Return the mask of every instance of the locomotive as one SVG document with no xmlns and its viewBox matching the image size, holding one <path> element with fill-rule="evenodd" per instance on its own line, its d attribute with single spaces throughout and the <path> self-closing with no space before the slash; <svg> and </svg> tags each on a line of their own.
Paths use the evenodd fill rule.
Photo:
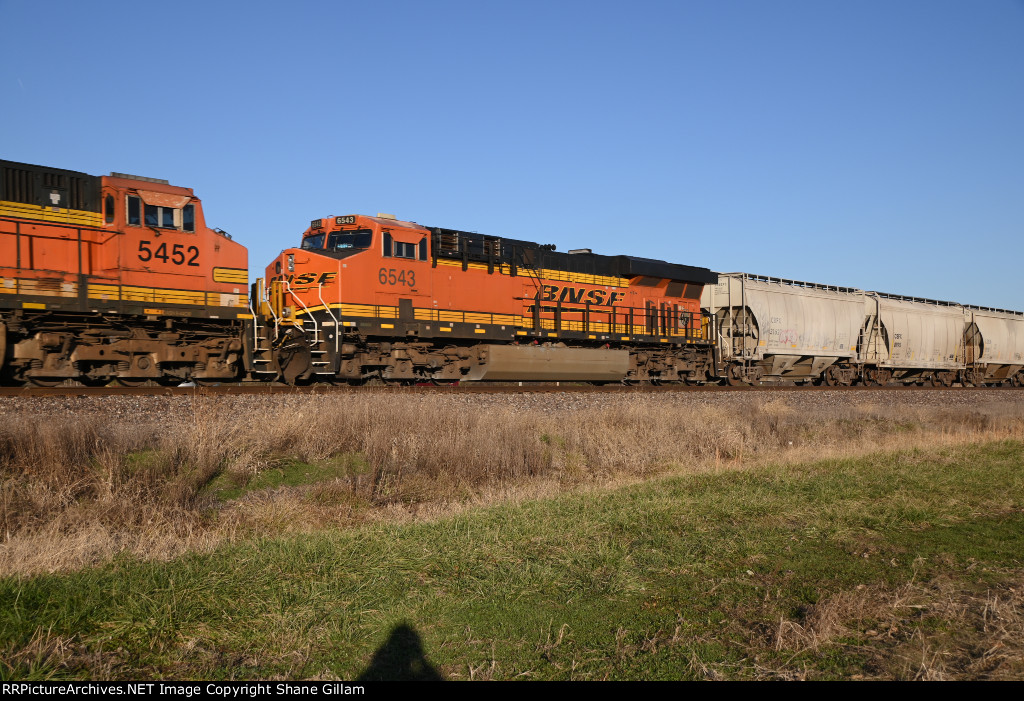
<svg viewBox="0 0 1024 701">
<path fill-rule="evenodd" d="M 561 253 L 554 246 L 445 228 L 423 226 L 380 214 L 335 216 L 313 220 L 303 234 L 300 248 L 286 250 L 266 269 L 266 286 L 258 281 L 253 297 L 265 299 L 253 330 L 254 372 L 270 377 L 276 370 L 289 382 L 318 381 L 415 383 L 464 381 L 707 382 L 714 374 L 710 318 L 701 313 L 699 301 L 705 285 L 718 280 L 709 269 L 629 256 L 604 256 L 582 249 Z"/>
<path fill-rule="evenodd" d="M 115 173 L 104 176 L 0 160 L 0 383 L 52 386 L 71 378 L 87 385 L 103 385 L 115 379 L 126 385 L 146 383 L 218 382 L 237 378 L 241 361 L 243 325 L 250 320 L 247 296 L 247 250 L 223 232 L 207 228 L 201 203 L 191 189 L 173 186 L 165 180 Z"/>
<path fill-rule="evenodd" d="M 280 380 L 289 383 L 407 384 L 473 381 L 550 381 L 758 385 L 763 383 L 988 385 L 1024 383 L 1024 313 L 739 273 L 717 274 L 708 269 L 625 255 L 605 256 L 583 248 L 559 253 L 554 246 L 402 221 L 388 214 L 331 216 L 311 221 L 298 246 L 284 250 L 249 287 L 246 249 L 221 230 L 207 228 L 200 201 L 191 190 L 161 180 L 115 173 L 106 177 L 0 160 L 0 383 L 52 386 L 71 379 L 87 385 Z"/>
</svg>

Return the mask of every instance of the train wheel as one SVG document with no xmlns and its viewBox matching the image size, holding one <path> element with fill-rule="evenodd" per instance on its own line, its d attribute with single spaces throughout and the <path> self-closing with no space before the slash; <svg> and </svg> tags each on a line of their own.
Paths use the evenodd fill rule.
<svg viewBox="0 0 1024 701">
<path fill-rule="evenodd" d="M 149 378 L 125 378 L 117 377 L 116 381 L 118 385 L 126 387 L 140 387 L 147 386 L 149 382 Z"/>
<path fill-rule="evenodd" d="M 46 378 L 33 376 L 27 378 L 29 383 L 38 387 L 55 387 L 64 382 L 66 378 Z"/>
</svg>

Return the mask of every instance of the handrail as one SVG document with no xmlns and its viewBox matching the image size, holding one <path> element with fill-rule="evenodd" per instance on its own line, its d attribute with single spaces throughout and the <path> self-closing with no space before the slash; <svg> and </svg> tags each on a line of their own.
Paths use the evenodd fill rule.
<svg viewBox="0 0 1024 701">
<path fill-rule="evenodd" d="M 313 321 L 314 327 L 314 341 L 319 342 L 319 327 L 314 317 L 310 313 L 308 308 L 291 288 L 290 283 L 286 280 L 284 280 L 285 289 L 298 303 L 306 313 L 306 317 Z"/>
<path fill-rule="evenodd" d="M 321 304 L 330 316 L 335 326 L 335 355 L 338 356 L 341 329 L 338 318 L 334 315 L 329 306 L 323 299 L 322 294 L 323 283 L 321 282 L 318 286 L 318 297 Z"/>
</svg>

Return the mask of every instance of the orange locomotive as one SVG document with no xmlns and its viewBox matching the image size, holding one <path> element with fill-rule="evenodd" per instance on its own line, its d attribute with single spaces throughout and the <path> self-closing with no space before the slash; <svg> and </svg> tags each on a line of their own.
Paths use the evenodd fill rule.
<svg viewBox="0 0 1024 701">
<path fill-rule="evenodd" d="M 247 250 L 222 232 L 207 229 L 200 201 L 190 189 L 172 186 L 162 180 L 119 174 L 99 177 L 77 172 L 0 160 L 0 381 L 52 385 L 71 378 L 87 384 L 103 384 L 115 378 L 128 385 L 153 380 L 172 384 L 185 380 L 220 381 L 238 378 L 243 371 L 242 329 L 248 314 Z"/>
<path fill-rule="evenodd" d="M 603 382 L 705 382 L 714 375 L 714 332 L 699 306 L 703 286 L 717 282 L 716 274 L 707 269 L 627 256 L 598 256 L 587 249 L 560 253 L 551 246 L 400 221 L 388 215 L 347 215 L 314 220 L 304 233 L 300 248 L 285 250 L 254 286 L 253 298 L 260 300 L 257 324 L 251 329 L 252 368 L 257 377 L 281 377 L 289 382 L 324 381 L 415 383 L 466 380 L 553 380 Z"/>
</svg>

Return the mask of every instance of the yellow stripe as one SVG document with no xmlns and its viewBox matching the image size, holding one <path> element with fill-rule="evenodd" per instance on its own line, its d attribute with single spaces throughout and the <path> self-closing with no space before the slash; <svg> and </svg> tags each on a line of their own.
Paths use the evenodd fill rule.
<svg viewBox="0 0 1024 701">
<path fill-rule="evenodd" d="M 244 269 L 238 269 L 215 267 L 213 270 L 213 281 L 220 283 L 243 284 L 248 284 L 248 271 Z"/>
<path fill-rule="evenodd" d="M 22 308 L 27 309 L 45 309 L 47 305 L 39 303 L 35 303 L 23 302 L 22 304 Z"/>
<path fill-rule="evenodd" d="M 61 208 L 44 207 L 8 201 L 0 201 L 0 216 L 32 219 L 65 224 L 94 227 L 102 227 L 102 215 L 97 212 L 91 212 Z"/>
</svg>

